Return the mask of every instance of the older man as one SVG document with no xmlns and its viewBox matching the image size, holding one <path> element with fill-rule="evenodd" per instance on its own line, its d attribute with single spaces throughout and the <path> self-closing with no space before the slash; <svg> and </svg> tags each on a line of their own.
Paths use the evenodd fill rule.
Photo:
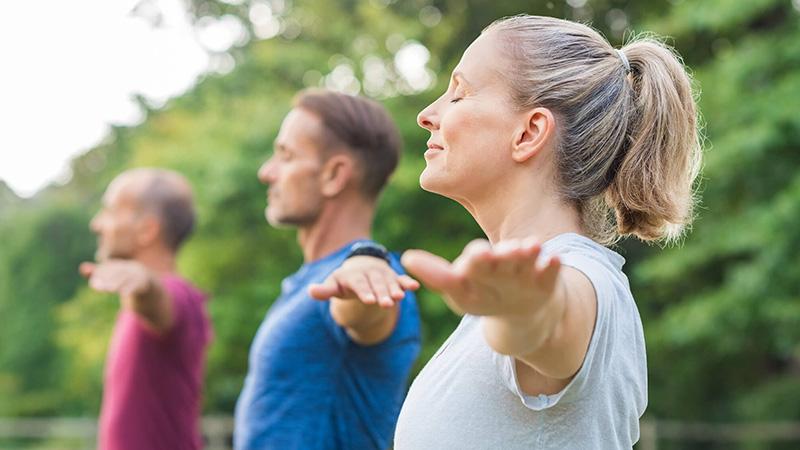
<svg viewBox="0 0 800 450">
<path fill-rule="evenodd" d="M 204 295 L 176 272 L 176 253 L 193 229 L 195 217 L 190 186 L 184 178 L 174 172 L 156 169 L 136 169 L 122 174 L 111 183 L 104 196 L 102 208 L 91 222 L 91 228 L 98 236 L 97 263 L 82 263 L 80 270 L 94 290 L 119 294 L 121 306 L 107 357 L 102 408 L 100 416 L 98 446 L 101 450 L 181 449 L 194 450 L 202 447 L 198 421 L 206 351 L 211 335 L 211 327 L 206 311 Z"/>
</svg>

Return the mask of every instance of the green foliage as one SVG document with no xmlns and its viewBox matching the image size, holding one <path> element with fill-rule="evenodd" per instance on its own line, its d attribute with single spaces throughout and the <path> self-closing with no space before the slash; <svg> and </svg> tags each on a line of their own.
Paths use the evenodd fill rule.
<svg viewBox="0 0 800 450">
<path fill-rule="evenodd" d="M 784 393 L 799 389 L 800 379 L 796 376 L 800 351 L 800 264 L 796 249 L 800 248 L 800 157 L 797 150 L 800 139 L 800 118 L 795 114 L 800 83 L 796 68 L 800 62 L 800 17 L 789 2 L 765 0 L 725 8 L 727 1 L 681 3 L 663 20 L 664 31 L 675 34 L 677 44 L 686 38 L 701 50 L 685 52 L 689 64 L 695 63 L 697 80 L 703 89 L 701 107 L 706 119 L 709 146 L 704 173 L 703 206 L 700 217 L 684 246 L 649 257 L 635 271 L 635 286 L 648 289 L 645 320 L 650 358 L 652 397 L 650 414 L 670 417 L 730 420 L 762 418 L 800 420 L 800 408 L 788 406 Z"/>
<path fill-rule="evenodd" d="M 4 236 L 3 249 L 0 255 L 0 315 L 4 320 L 0 332 L 0 392 L 0 415 L 9 411 L 57 411 L 61 393 L 58 385 L 63 355 L 58 352 L 53 342 L 53 334 L 57 327 L 54 312 L 59 305 L 71 298 L 80 281 L 76 275 L 76 264 L 91 257 L 91 242 L 86 227 L 87 217 L 81 210 L 51 206 L 15 213 L 14 220 L 0 225 L 0 235 Z M 25 394 L 15 399 L 16 392 Z"/>
</svg>

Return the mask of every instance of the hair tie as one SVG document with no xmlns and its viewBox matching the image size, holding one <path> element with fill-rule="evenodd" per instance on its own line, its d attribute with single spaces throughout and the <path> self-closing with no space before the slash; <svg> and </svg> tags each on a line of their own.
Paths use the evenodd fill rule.
<svg viewBox="0 0 800 450">
<path fill-rule="evenodd" d="M 627 58 L 621 49 L 615 49 L 615 50 L 622 62 L 625 68 L 626 72 L 626 74 L 631 72 L 631 67 L 629 62 Z"/>
</svg>

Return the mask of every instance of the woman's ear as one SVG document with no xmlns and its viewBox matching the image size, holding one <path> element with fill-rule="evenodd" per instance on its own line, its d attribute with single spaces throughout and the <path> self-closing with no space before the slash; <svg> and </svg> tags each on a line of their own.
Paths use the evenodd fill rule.
<svg viewBox="0 0 800 450">
<path fill-rule="evenodd" d="M 554 116 L 550 110 L 546 108 L 536 108 L 525 113 L 523 117 L 523 122 L 514 139 L 512 153 L 512 158 L 515 162 L 522 163 L 528 160 L 548 147 L 555 134 L 555 120 Z"/>
<path fill-rule="evenodd" d="M 334 197 L 343 191 L 355 175 L 355 170 L 353 158 L 348 155 L 343 153 L 339 153 L 328 158 L 324 164 L 321 174 L 321 193 L 326 197 Z"/>
</svg>

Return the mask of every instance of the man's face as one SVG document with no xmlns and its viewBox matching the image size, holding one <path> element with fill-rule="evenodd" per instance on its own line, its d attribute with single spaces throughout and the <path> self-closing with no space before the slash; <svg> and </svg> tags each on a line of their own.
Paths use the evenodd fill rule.
<svg viewBox="0 0 800 450">
<path fill-rule="evenodd" d="M 98 246 L 95 256 L 97 261 L 102 261 L 110 259 L 132 259 L 137 251 L 137 243 L 136 234 L 140 224 L 141 214 L 138 204 L 130 186 L 124 179 L 116 179 L 108 188 L 103 198 L 103 203 L 99 212 L 95 215 L 90 224 L 90 228 L 98 237 Z"/>
<path fill-rule="evenodd" d="M 261 182 L 269 186 L 266 213 L 267 221 L 274 226 L 295 226 L 299 227 L 311 225 L 316 221 L 322 207 L 324 198 L 321 192 L 321 175 L 323 166 L 321 136 L 322 124 L 317 116 L 305 110 L 296 108 L 285 117 L 274 145 L 275 149 L 272 157 L 263 164 L 258 172 L 258 177 Z"/>
</svg>

